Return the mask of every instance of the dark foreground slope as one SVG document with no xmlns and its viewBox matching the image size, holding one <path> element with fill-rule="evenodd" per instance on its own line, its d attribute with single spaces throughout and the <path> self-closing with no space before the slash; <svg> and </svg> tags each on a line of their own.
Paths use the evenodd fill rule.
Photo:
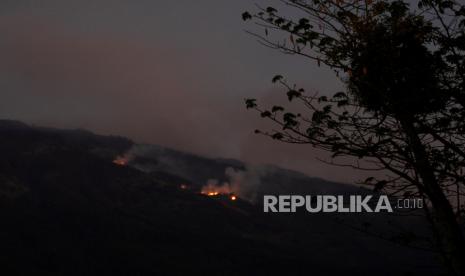
<svg viewBox="0 0 465 276">
<path fill-rule="evenodd" d="M 133 143 L 125 138 L 97 136 L 85 131 L 67 131 L 29 127 L 18 122 L 0 121 L 0 248 L 0 274 L 5 275 L 108 275 L 258 275 L 296 274 L 301 275 L 397 275 L 410 274 L 435 275 L 439 270 L 435 256 L 423 251 L 406 248 L 361 233 L 342 226 L 329 216 L 263 214 L 259 208 L 241 200 L 232 202 L 225 198 L 207 198 L 191 191 L 182 190 L 157 179 L 165 179 L 174 172 L 157 172 L 148 174 L 126 166 L 117 166 L 111 162 L 115 156 L 127 151 Z"/>
</svg>

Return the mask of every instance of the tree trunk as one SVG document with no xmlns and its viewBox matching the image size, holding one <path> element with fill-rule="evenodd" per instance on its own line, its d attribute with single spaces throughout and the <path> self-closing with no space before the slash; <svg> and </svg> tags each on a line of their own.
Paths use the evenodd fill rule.
<svg viewBox="0 0 465 276">
<path fill-rule="evenodd" d="M 414 163 L 415 169 L 419 175 L 423 184 L 422 188 L 428 198 L 431 202 L 432 208 L 431 213 L 433 226 L 438 235 L 438 242 L 441 247 L 443 254 L 449 268 L 454 275 L 465 275 L 465 239 L 462 231 L 457 221 L 452 207 L 449 201 L 440 186 L 435 175 L 429 160 L 424 146 L 419 137 L 411 120 L 403 120 L 401 123 L 407 136 L 415 159 Z"/>
</svg>

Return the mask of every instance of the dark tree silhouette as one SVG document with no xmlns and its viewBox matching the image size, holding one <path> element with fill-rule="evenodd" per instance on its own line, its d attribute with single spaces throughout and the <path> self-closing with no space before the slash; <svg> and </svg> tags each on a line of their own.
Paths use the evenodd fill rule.
<svg viewBox="0 0 465 276">
<path fill-rule="evenodd" d="M 281 75 L 275 76 L 272 82 L 282 84 L 286 88 L 289 101 L 299 101 L 308 111 L 301 114 L 278 105 L 266 109 L 258 106 L 256 99 L 246 99 L 247 108 L 257 110 L 261 115 L 281 126 L 278 130 L 256 132 L 287 143 L 309 144 L 332 153 L 331 164 L 351 167 L 364 170 L 382 171 L 386 177 L 370 177 L 365 182 L 376 190 L 403 197 L 410 196 L 423 197 L 427 203 L 424 208 L 432 224 L 438 247 L 451 273 L 465 276 L 465 242 L 460 218 L 463 211 L 465 151 L 465 4 L 452 0 L 421 0 L 414 8 L 405 0 L 396 1 L 380 0 L 281 0 L 279 5 L 293 13 L 278 12 L 277 7 L 257 7 L 254 13 L 245 12 L 242 16 L 244 20 L 252 20 L 263 32 L 257 30 L 248 32 L 263 44 L 288 54 L 295 54 L 315 61 L 318 66 L 325 65 L 332 69 L 347 88 L 329 97 L 308 93 L 303 89 L 291 84 Z M 347 162 L 348 156 L 353 162 Z"/>
</svg>

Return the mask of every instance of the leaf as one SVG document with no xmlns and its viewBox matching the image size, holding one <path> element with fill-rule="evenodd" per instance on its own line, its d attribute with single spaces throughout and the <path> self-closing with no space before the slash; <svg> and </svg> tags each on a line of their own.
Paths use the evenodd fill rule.
<svg viewBox="0 0 465 276">
<path fill-rule="evenodd" d="M 272 135 L 272 138 L 278 140 L 280 140 L 284 138 L 282 134 L 280 133 L 276 133 Z"/>
<path fill-rule="evenodd" d="M 340 107 L 345 106 L 349 104 L 348 100 L 340 100 L 337 102 L 337 106 Z"/>
<path fill-rule="evenodd" d="M 387 182 L 388 181 L 382 180 L 378 182 L 377 182 L 374 187 L 374 192 L 376 192 L 380 191 L 386 186 Z"/>
<path fill-rule="evenodd" d="M 342 92 L 338 92 L 332 96 L 334 97 L 332 98 L 347 98 L 347 97 L 346 93 Z"/>
<path fill-rule="evenodd" d="M 242 20 L 245 21 L 252 19 L 252 17 L 250 13 L 246 12 L 245 11 L 242 15 Z"/>
<path fill-rule="evenodd" d="M 271 112 L 267 111 L 265 111 L 261 113 L 261 117 L 270 117 L 271 116 Z"/>
<path fill-rule="evenodd" d="M 280 106 L 273 106 L 272 108 L 272 112 L 275 113 L 275 112 L 284 111 L 284 108 Z"/>
<path fill-rule="evenodd" d="M 296 41 L 296 43 L 304 45 L 306 45 L 307 41 L 306 39 L 302 38 L 297 38 Z"/>
<path fill-rule="evenodd" d="M 301 18 L 299 21 L 299 25 L 304 25 L 309 24 L 309 20 L 305 18 Z"/>
<path fill-rule="evenodd" d="M 301 92 L 294 90 L 290 90 L 287 92 L 288 100 L 291 101 L 295 98 L 298 97 L 302 96 L 301 95 Z"/>
<path fill-rule="evenodd" d="M 327 125 L 329 129 L 336 129 L 339 125 L 336 121 L 332 120 L 331 120 L 327 122 Z"/>
<path fill-rule="evenodd" d="M 279 26 L 280 25 L 286 22 L 285 21 L 283 18 L 279 18 L 275 20 L 275 24 Z"/>
<path fill-rule="evenodd" d="M 276 13 L 277 11 L 275 8 L 271 7 L 267 7 L 266 12 L 269 13 Z"/>
<path fill-rule="evenodd" d="M 328 37 L 323 37 L 320 41 L 319 46 L 322 47 L 333 42 L 333 39 Z"/>
<path fill-rule="evenodd" d="M 312 116 L 312 122 L 317 123 L 321 123 L 324 117 L 324 114 L 322 112 L 317 110 L 317 111 L 314 112 Z"/>
<path fill-rule="evenodd" d="M 283 78 L 283 76 L 279 75 L 277 75 L 273 77 L 272 82 L 273 83 L 275 83 L 282 80 Z"/>
<path fill-rule="evenodd" d="M 369 177 L 365 179 L 364 183 L 369 183 L 373 181 L 374 179 L 374 177 Z"/>
<path fill-rule="evenodd" d="M 295 120 L 297 116 L 295 114 L 291 113 L 285 113 L 283 116 L 283 120 L 285 124 L 284 129 L 289 128 L 291 128 L 298 125 L 298 122 Z"/>
<path fill-rule="evenodd" d="M 328 100 L 327 96 L 322 96 L 318 98 L 318 102 L 327 102 Z"/>
<path fill-rule="evenodd" d="M 323 112 L 326 114 L 331 112 L 332 106 L 333 105 L 327 105 L 323 107 Z"/>
<path fill-rule="evenodd" d="M 296 115 L 292 113 L 285 113 L 283 116 L 284 120 L 287 121 L 285 120 L 295 119 L 296 117 Z"/>
<path fill-rule="evenodd" d="M 256 101 L 256 99 L 247 99 L 245 100 L 246 106 L 247 109 L 254 108 L 257 106 Z"/>
</svg>

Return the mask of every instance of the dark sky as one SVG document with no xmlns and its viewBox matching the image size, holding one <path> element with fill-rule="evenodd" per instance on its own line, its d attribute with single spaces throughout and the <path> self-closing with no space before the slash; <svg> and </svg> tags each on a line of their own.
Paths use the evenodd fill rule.
<svg viewBox="0 0 465 276">
<path fill-rule="evenodd" d="M 248 96 L 270 103 L 285 99 L 281 89 L 272 85 L 270 79 L 277 74 L 283 74 L 312 91 L 327 93 L 335 91 L 342 84 L 330 73 L 308 60 L 278 53 L 262 46 L 243 31 L 251 25 L 242 22 L 240 15 L 244 10 L 253 9 L 255 2 L 269 4 L 274 1 L 235 0 L 231 1 L 205 0 L 194 1 L 190 0 L 163 1 L 149 0 L 79 0 L 74 1 L 54 0 L 27 1 L 23 0 L 2 0 L 0 7 L 0 112 L 0 118 L 15 119 L 39 125 L 70 128 L 84 128 L 103 134 L 116 134 L 130 137 L 138 142 L 154 143 L 208 156 L 237 158 L 254 163 L 272 163 L 302 171 L 310 175 L 342 181 L 357 179 L 352 171 L 327 166 L 315 160 L 318 153 L 310 147 L 284 145 L 253 134 L 254 129 L 264 125 L 254 112 L 246 111 L 242 100 Z"/>
</svg>

